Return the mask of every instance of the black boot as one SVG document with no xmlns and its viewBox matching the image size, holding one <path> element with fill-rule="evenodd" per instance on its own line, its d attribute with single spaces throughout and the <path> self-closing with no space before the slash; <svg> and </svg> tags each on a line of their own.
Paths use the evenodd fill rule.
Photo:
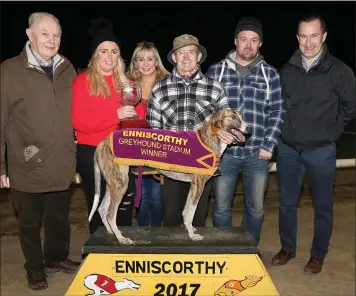
<svg viewBox="0 0 356 296">
<path fill-rule="evenodd" d="M 29 270 L 27 271 L 27 275 L 28 287 L 33 290 L 42 290 L 48 288 L 47 277 L 47 276 L 44 270 L 40 269 L 38 270 Z"/>
</svg>

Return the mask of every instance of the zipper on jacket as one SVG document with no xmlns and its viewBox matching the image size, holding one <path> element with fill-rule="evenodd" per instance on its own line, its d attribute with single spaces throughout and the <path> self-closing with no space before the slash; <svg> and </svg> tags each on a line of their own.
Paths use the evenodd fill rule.
<svg viewBox="0 0 356 296">
<path fill-rule="evenodd" d="M 240 112 L 242 108 L 242 113 L 244 113 L 244 107 L 243 90 L 243 86 L 245 83 L 245 78 L 243 78 L 240 80 L 239 91 L 239 103 L 240 107 L 239 110 Z M 245 118 L 244 114 L 243 115 Z"/>
<path fill-rule="evenodd" d="M 51 81 L 52 85 L 53 93 L 54 93 L 54 97 L 58 112 L 58 115 L 60 114 L 60 109 L 58 103 L 58 101 L 56 97 L 56 93 L 54 85 L 55 81 L 60 77 L 69 66 L 69 64 L 64 68 L 63 68 L 61 72 L 55 77 L 54 72 L 53 75 L 53 81 Z M 64 143 L 64 134 L 61 122 L 59 122 L 60 129 L 61 133 L 62 140 Z M 62 148 L 62 154 L 63 152 L 63 146 Z M 59 121 L 60 120 L 60 116 L 57 117 L 59 117 Z M 54 70 L 55 72 L 55 69 Z"/>
<path fill-rule="evenodd" d="M 60 109 L 58 103 L 58 101 L 56 97 L 56 93 L 54 85 L 54 80 L 52 83 L 52 88 L 53 90 L 55 103 L 57 107 L 57 113 L 58 111 L 57 119 L 59 122 L 59 126 L 60 130 L 61 138 L 62 143 L 64 143 L 64 135 L 62 125 L 60 121 Z M 65 155 L 65 154 L 63 150 L 63 145 L 59 145 L 60 147 L 60 149 L 61 155 Z"/>
<path fill-rule="evenodd" d="M 54 96 L 55 104 L 56 105 L 58 114 L 57 119 L 58 120 L 60 121 L 60 115 L 59 117 L 60 111 L 60 110 L 56 97 L 56 93 L 54 85 L 54 81 L 55 77 L 53 72 L 53 80 L 52 82 L 49 76 L 44 72 L 39 71 L 35 68 L 27 68 L 40 74 L 45 75 L 50 82 L 51 84 Z M 60 132 L 61 142 L 64 143 L 64 135 L 61 123 L 59 121 L 59 126 Z M 67 67 L 60 72 L 56 78 L 56 80 L 57 80 Z M 61 146 L 60 151 L 61 155 L 65 154 L 64 153 L 62 144 Z"/>
</svg>

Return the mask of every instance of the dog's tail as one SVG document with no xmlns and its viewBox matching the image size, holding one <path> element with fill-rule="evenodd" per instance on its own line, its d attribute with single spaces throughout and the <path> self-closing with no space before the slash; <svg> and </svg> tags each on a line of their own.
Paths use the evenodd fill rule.
<svg viewBox="0 0 356 296">
<path fill-rule="evenodd" d="M 95 187 L 95 192 L 93 204 L 88 220 L 90 222 L 92 218 L 98 207 L 100 198 L 101 177 L 101 175 L 100 170 L 96 159 L 94 156 L 94 169 Z"/>
</svg>

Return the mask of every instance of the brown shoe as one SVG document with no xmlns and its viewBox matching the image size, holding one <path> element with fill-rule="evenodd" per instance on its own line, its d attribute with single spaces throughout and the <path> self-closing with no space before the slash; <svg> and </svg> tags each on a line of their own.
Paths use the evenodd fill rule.
<svg viewBox="0 0 356 296">
<path fill-rule="evenodd" d="M 46 262 L 45 266 L 46 268 L 47 273 L 52 274 L 59 271 L 72 274 L 76 272 L 78 268 L 81 263 L 80 262 L 76 262 L 68 258 L 66 258 L 63 262 L 57 263 L 52 263 Z"/>
<path fill-rule="evenodd" d="M 294 252 L 289 252 L 282 250 L 280 250 L 278 254 L 275 255 L 272 259 L 272 264 L 276 266 L 283 265 L 287 264 L 289 260 L 294 258 L 296 257 L 296 253 Z"/>
<path fill-rule="evenodd" d="M 322 271 L 323 259 L 318 258 L 314 257 L 310 257 L 310 258 L 304 269 L 304 273 L 306 274 L 313 275 L 317 274 Z"/>
</svg>

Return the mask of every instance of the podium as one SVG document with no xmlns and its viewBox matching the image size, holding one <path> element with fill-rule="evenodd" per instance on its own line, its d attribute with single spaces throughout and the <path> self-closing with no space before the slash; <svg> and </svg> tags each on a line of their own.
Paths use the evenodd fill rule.
<svg viewBox="0 0 356 296">
<path fill-rule="evenodd" d="M 100 227 L 83 245 L 83 253 L 88 254 L 81 266 L 65 295 L 69 296 L 88 295 L 97 295 L 178 296 L 215 296 L 254 295 L 265 296 L 279 295 L 262 262 L 257 254 L 258 250 L 256 242 L 248 231 L 241 228 L 197 228 L 198 233 L 205 238 L 200 241 L 192 241 L 183 227 L 119 227 L 124 236 L 130 238 L 137 243 L 133 245 L 121 245 L 113 234 L 108 234 L 104 227 Z"/>
</svg>

